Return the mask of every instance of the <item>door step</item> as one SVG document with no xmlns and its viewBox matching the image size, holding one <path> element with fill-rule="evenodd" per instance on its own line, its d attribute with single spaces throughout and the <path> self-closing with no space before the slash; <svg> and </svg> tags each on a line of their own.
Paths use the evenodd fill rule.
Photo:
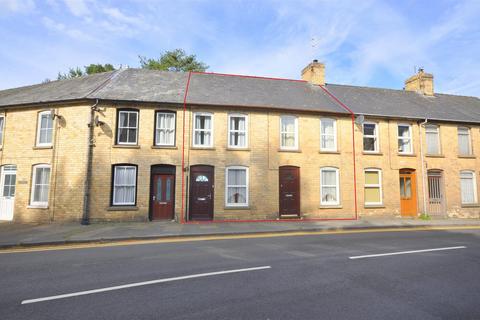
<svg viewBox="0 0 480 320">
<path fill-rule="evenodd" d="M 280 220 L 297 219 L 303 219 L 303 217 L 301 217 L 295 214 L 290 214 L 292 215 L 281 215 L 279 219 Z"/>
</svg>

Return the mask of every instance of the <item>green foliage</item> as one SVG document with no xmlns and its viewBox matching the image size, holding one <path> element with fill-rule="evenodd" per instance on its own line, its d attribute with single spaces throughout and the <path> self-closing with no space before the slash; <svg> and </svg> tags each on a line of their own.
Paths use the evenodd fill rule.
<svg viewBox="0 0 480 320">
<path fill-rule="evenodd" d="M 431 218 L 428 214 L 424 213 L 424 214 L 419 215 L 419 219 L 429 221 L 427 220 L 431 220 Z"/>
<path fill-rule="evenodd" d="M 101 73 L 115 70 L 115 67 L 111 64 L 91 64 L 87 66 L 83 66 L 85 71 L 83 71 L 78 67 L 74 68 L 70 68 L 68 72 L 66 73 L 58 73 L 57 80 L 61 80 L 74 78 L 97 73 Z"/>
<path fill-rule="evenodd" d="M 183 72 L 192 71 L 198 71 L 203 72 L 210 67 L 204 63 L 197 60 L 196 55 L 187 55 L 183 49 L 176 49 L 171 51 L 167 51 L 160 55 L 158 59 L 147 58 L 143 56 L 139 56 L 141 68 L 154 70 L 171 71 L 185 71 Z"/>
</svg>

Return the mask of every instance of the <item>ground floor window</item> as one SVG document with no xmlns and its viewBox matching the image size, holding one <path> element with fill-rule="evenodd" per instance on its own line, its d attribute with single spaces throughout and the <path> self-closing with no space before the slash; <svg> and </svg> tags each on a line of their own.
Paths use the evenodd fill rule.
<svg viewBox="0 0 480 320">
<path fill-rule="evenodd" d="M 325 167 L 320 169 L 321 173 L 320 179 L 321 185 L 321 205 L 339 205 L 339 172 L 337 168 L 329 167 Z"/>
<path fill-rule="evenodd" d="M 365 195 L 365 205 L 378 205 L 382 204 L 382 187 L 381 183 L 382 179 L 381 174 L 381 170 L 377 169 L 367 169 L 364 171 L 365 177 L 364 193 Z"/>
<path fill-rule="evenodd" d="M 460 173 L 461 191 L 461 198 L 462 204 L 475 204 L 477 201 L 477 194 L 475 177 L 475 173 L 472 171 L 461 171 Z"/>
<path fill-rule="evenodd" d="M 226 206 L 248 206 L 248 168 L 244 167 L 236 166 L 232 166 L 226 168 Z"/>
<path fill-rule="evenodd" d="M 50 173 L 51 169 L 49 164 L 40 164 L 33 167 L 32 180 L 31 196 L 31 200 L 30 204 L 33 206 L 48 206 L 48 200 L 50 177 Z"/>
<path fill-rule="evenodd" d="M 133 165 L 114 165 L 113 184 L 113 194 L 112 205 L 136 205 L 136 193 L 137 171 L 137 166 Z"/>
</svg>

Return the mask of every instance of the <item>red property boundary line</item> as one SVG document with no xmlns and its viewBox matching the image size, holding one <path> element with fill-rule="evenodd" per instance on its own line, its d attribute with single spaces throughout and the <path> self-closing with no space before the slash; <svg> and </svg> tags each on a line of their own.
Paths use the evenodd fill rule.
<svg viewBox="0 0 480 320">
<path fill-rule="evenodd" d="M 353 155 L 354 177 L 354 192 L 355 214 L 355 218 L 307 218 L 303 219 L 299 218 L 289 219 L 229 219 L 220 220 L 198 221 L 185 221 L 185 163 L 184 159 L 185 147 L 185 118 L 187 103 L 188 92 L 192 74 L 200 74 L 234 77 L 259 79 L 268 80 L 287 81 L 294 82 L 307 83 L 308 81 L 304 80 L 268 77 L 245 75 L 232 74 L 209 72 L 189 71 L 183 103 L 183 128 L 182 151 L 182 191 L 180 224 L 201 224 L 224 223 L 238 223 L 261 222 L 297 222 L 320 221 L 349 221 L 358 220 L 356 185 L 356 168 L 355 151 L 354 124 L 355 116 L 352 110 L 321 85 L 319 87 L 331 97 L 337 103 L 351 114 L 352 120 L 352 143 Z"/>
</svg>

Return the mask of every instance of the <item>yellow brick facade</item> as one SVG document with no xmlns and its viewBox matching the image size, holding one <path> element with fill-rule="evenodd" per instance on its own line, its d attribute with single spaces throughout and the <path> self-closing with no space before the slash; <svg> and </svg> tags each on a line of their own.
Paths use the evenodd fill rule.
<svg viewBox="0 0 480 320">
<path fill-rule="evenodd" d="M 355 203 L 352 143 L 352 125 L 350 116 L 340 115 L 247 108 L 189 106 L 185 114 L 185 182 L 189 177 L 188 167 L 199 164 L 213 165 L 215 173 L 214 219 L 277 219 L 279 215 L 279 166 L 290 165 L 300 167 L 301 195 L 300 206 L 301 216 L 305 218 L 353 218 L 355 214 Z M 151 166 L 163 164 L 176 166 L 175 201 L 175 217 L 179 219 L 182 202 L 182 143 L 183 109 L 179 105 L 101 103 L 97 114 L 103 124 L 94 128 L 93 166 L 91 187 L 90 216 L 91 221 L 149 221 L 150 184 Z M 91 102 L 83 103 L 9 109 L 5 111 L 4 139 L 1 154 L 1 165 L 17 164 L 17 177 L 14 216 L 16 222 L 78 221 L 82 218 L 88 144 L 88 125 Z M 417 191 L 418 213 L 424 212 L 420 137 L 425 144 L 425 131 L 417 122 L 395 119 L 367 118 L 379 125 L 379 154 L 367 154 L 363 153 L 362 127 L 354 124 L 355 138 L 358 212 L 360 216 L 400 216 L 399 170 L 405 168 L 415 169 L 417 174 Z M 480 131 L 478 125 L 470 128 L 474 157 L 458 157 L 457 124 L 439 123 L 440 127 L 441 157 L 425 157 L 426 169 L 443 169 L 447 212 L 448 216 L 480 218 L 480 208 L 476 206 L 462 206 L 460 196 L 460 170 L 474 170 L 478 182 Z M 132 207 L 111 207 L 112 164 L 134 164 L 138 166 L 136 205 Z M 245 208 L 225 208 L 225 168 L 234 165 L 249 167 L 249 206 Z M 116 142 L 117 108 L 134 108 L 139 110 L 138 146 L 118 146 Z M 30 208 L 32 175 L 32 166 L 36 164 L 51 164 L 51 175 L 48 208 Z M 176 142 L 174 147 L 162 148 L 154 146 L 155 110 L 167 110 L 176 112 Z M 320 202 L 320 170 L 323 166 L 339 168 L 340 205 L 332 207 L 321 207 Z M 211 112 L 214 116 L 213 148 L 194 148 L 192 142 L 192 130 L 193 112 Z M 248 147 L 244 150 L 228 149 L 227 136 L 228 113 L 248 114 Z M 382 170 L 383 204 L 374 208 L 364 206 L 364 168 L 377 168 Z M 54 143 L 52 148 L 40 149 L 35 147 L 38 111 L 55 108 L 55 113 L 61 116 L 54 121 Z M 295 151 L 280 151 L 280 115 L 294 115 L 298 117 L 299 148 Z M 335 118 L 337 125 L 337 152 L 320 152 L 320 117 Z M 412 127 L 413 155 L 398 155 L 397 123 L 409 123 Z"/>
</svg>

